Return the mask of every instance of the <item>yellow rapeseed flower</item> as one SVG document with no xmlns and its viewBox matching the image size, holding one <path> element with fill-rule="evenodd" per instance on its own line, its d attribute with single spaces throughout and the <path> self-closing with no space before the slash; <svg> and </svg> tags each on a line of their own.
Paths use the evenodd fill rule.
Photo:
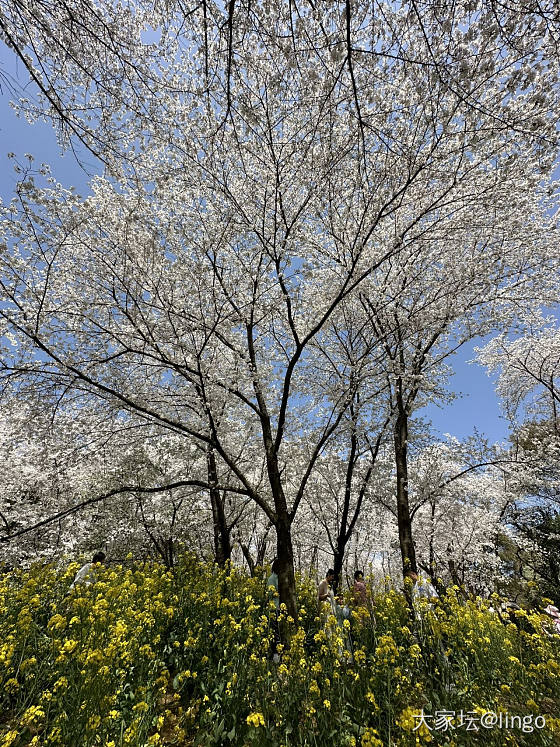
<svg viewBox="0 0 560 747">
<path fill-rule="evenodd" d="M 264 716 L 259 712 L 252 712 L 247 716 L 246 721 L 248 725 L 257 728 L 261 726 L 265 726 Z"/>
</svg>

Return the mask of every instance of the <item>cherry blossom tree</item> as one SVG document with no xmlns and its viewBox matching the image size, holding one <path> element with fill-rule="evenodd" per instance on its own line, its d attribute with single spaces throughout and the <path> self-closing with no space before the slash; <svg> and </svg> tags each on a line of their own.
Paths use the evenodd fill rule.
<svg viewBox="0 0 560 747">
<path fill-rule="evenodd" d="M 552 430 L 558 435 L 560 427 L 559 415 L 560 395 L 560 330 L 554 318 L 544 318 L 541 313 L 530 319 L 530 324 L 523 334 L 512 336 L 502 333 L 478 351 L 478 360 L 493 373 L 499 372 L 497 390 L 509 418 L 514 424 L 518 415 L 535 419 L 544 419 L 550 422 Z"/>
<path fill-rule="evenodd" d="M 506 472 L 512 461 L 497 447 L 489 447 L 474 437 L 464 442 L 452 439 L 442 443 L 435 443 L 419 451 L 411 461 L 412 508 L 411 512 L 417 543 L 418 565 L 435 580 L 443 578 L 463 587 L 473 586 L 478 590 L 493 590 L 488 580 L 499 574 L 500 560 L 496 549 L 498 536 L 512 534 L 504 521 L 504 516 L 514 497 L 509 488 Z"/>
<path fill-rule="evenodd" d="M 53 557 L 65 552 L 90 551 L 93 546 L 108 549 L 113 557 L 124 556 L 130 549 L 137 548 L 141 554 L 156 554 L 168 564 L 173 565 L 175 542 L 189 543 L 193 525 L 207 521 L 210 510 L 208 491 L 201 490 L 204 483 L 196 479 L 198 474 L 204 475 L 204 460 L 195 447 L 185 449 L 185 441 L 124 418 L 108 420 L 99 408 L 94 411 L 85 407 L 60 409 L 55 413 L 31 407 L 30 403 L 21 398 L 10 407 L 3 401 L 2 456 L 4 466 L 2 480 L 0 551 L 8 562 L 31 559 L 35 556 Z M 10 537 L 18 537 L 18 543 L 5 542 Z M 57 517 L 55 521 L 43 521 L 49 515 Z M 42 532 L 29 532 L 30 527 L 40 528 Z"/>
<path fill-rule="evenodd" d="M 556 205 L 553 218 L 543 216 L 536 234 L 533 223 L 539 214 L 540 206 L 548 204 L 548 189 L 535 191 L 533 208 L 529 207 L 526 195 L 517 194 L 509 203 L 504 203 L 501 192 L 510 177 L 512 188 L 516 177 L 513 171 L 508 176 L 505 169 L 501 189 L 488 188 L 483 199 L 472 204 L 452 230 L 427 242 L 424 237 L 410 243 L 391 265 L 390 271 L 379 271 L 373 278 L 366 281 L 360 291 L 360 298 L 386 355 L 386 372 L 392 418 L 397 485 L 396 496 L 403 567 L 416 565 L 408 495 L 408 465 L 409 425 L 414 412 L 427 401 L 444 397 L 445 361 L 468 340 L 497 328 L 508 328 L 522 309 L 534 309 L 547 300 L 554 285 L 550 264 L 557 265 L 558 258 L 549 243 L 556 232 Z M 527 216 L 527 222 L 517 222 L 522 212 Z"/>
<path fill-rule="evenodd" d="M 558 407 L 560 394 L 560 336 L 556 318 L 540 312 L 523 319 L 524 327 L 515 335 L 500 334 L 478 351 L 478 359 L 497 375 L 497 390 L 512 429 L 510 452 L 512 463 L 508 471 L 509 486 L 514 497 L 505 520 L 515 530 L 504 552 L 511 561 L 518 592 L 531 597 L 526 582 L 538 580 L 541 594 L 556 596 L 559 573 L 557 548 L 560 494 L 560 439 Z"/>
<path fill-rule="evenodd" d="M 356 384 L 350 380 L 336 397 L 310 398 L 307 385 L 317 348 L 328 341 L 328 326 L 343 302 L 357 296 L 377 325 L 389 298 L 402 300 L 397 322 L 385 323 L 379 335 L 391 364 L 390 382 L 401 392 L 403 345 L 423 361 L 444 327 L 438 313 L 421 317 L 427 331 L 417 345 L 404 298 L 413 278 L 414 306 L 445 306 L 453 285 L 437 293 L 436 274 L 460 280 L 463 253 L 467 278 L 481 276 L 478 292 L 499 288 L 508 274 L 494 271 L 499 258 L 520 279 L 532 276 L 531 255 L 556 263 L 545 200 L 556 151 L 557 59 L 546 54 L 554 41 L 554 26 L 549 16 L 502 10 L 497 22 L 482 6 L 459 5 L 453 18 L 441 19 L 432 4 L 426 21 L 416 5 L 345 3 L 322 8 L 265 1 L 243 5 L 222 6 L 205 3 L 190 14 L 181 6 L 96 7 L 87 30 L 68 36 L 72 5 L 41 17 L 18 5 L 28 22 L 18 26 L 18 16 L 2 15 L 4 37 L 17 50 L 34 41 L 37 58 L 28 60 L 34 80 L 43 89 L 36 114 L 54 117 L 95 152 L 107 168 L 85 200 L 25 169 L 14 202 L 3 209 L 3 243 L 0 250 L 3 325 L 18 343 L 4 351 L 3 372 L 10 380 L 29 381 L 55 399 L 73 396 L 83 404 L 99 401 L 197 444 L 210 458 L 203 485 L 251 499 L 276 529 L 280 597 L 296 617 L 291 528 L 318 460 L 355 402 Z M 419 372 L 412 367 L 401 409 L 406 414 Z M 287 482 L 283 474 L 297 449 L 297 478 Z M 142 44 L 147 27 L 160 30 L 158 44 Z M 430 284 L 422 291 L 419 268 L 430 267 Z M 504 42 L 505 17 L 520 23 Z M 400 445 L 406 444 L 406 429 L 398 428 Z"/>
<path fill-rule="evenodd" d="M 517 335 L 500 334 L 478 351 L 478 359 L 487 366 L 490 372 L 498 373 L 497 390 L 512 427 L 512 458 L 516 460 L 509 479 L 521 498 L 529 497 L 544 503 L 557 502 L 560 494 L 560 471 L 559 467 L 560 441 L 558 406 L 560 399 L 560 332 L 555 318 L 543 316 L 540 312 L 525 319 L 526 325 L 524 333 Z"/>
</svg>

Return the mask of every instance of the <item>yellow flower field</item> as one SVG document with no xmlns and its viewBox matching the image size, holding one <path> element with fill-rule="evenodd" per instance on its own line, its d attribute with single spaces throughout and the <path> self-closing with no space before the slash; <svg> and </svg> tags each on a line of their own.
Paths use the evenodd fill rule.
<svg viewBox="0 0 560 747">
<path fill-rule="evenodd" d="M 283 636 L 277 663 L 272 659 L 275 608 L 265 584 L 266 570 L 252 578 L 234 568 L 223 570 L 186 555 L 173 573 L 156 564 L 106 568 L 98 572 L 96 583 L 69 591 L 77 564 L 62 569 L 47 565 L 4 575 L 0 580 L 0 747 L 59 745 L 63 747 L 170 745 L 318 745 L 409 746 L 427 743 L 447 745 L 559 745 L 560 733 L 560 637 L 550 634 L 540 613 L 519 610 L 506 618 L 488 609 L 489 603 L 478 599 L 466 600 L 453 588 L 435 605 L 412 617 L 403 595 L 393 588 L 373 594 L 370 606 L 353 610 L 351 619 L 339 628 L 332 616 L 325 625 L 316 608 L 316 583 L 307 577 L 298 581 L 300 617 L 297 625 L 280 610 L 279 623 Z"/>
</svg>

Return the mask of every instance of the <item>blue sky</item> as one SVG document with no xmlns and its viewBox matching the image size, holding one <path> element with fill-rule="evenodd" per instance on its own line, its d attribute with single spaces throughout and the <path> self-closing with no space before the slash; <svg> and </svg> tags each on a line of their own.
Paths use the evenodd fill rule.
<svg viewBox="0 0 560 747">
<path fill-rule="evenodd" d="M 491 441 L 502 441 L 507 438 L 508 426 L 502 416 L 493 381 L 487 374 L 485 368 L 468 362 L 474 358 L 473 348 L 482 341 L 475 341 L 466 345 L 448 362 L 455 370 L 449 387 L 459 395 L 455 401 L 441 407 L 429 406 L 418 413 L 431 420 L 435 433 L 449 433 L 460 438 L 471 435 L 476 429 Z M 4 201 L 10 201 L 17 178 L 7 154 L 13 151 L 20 162 L 24 160 L 24 154 L 29 153 L 34 156 L 36 165 L 45 162 L 51 165 L 54 177 L 66 187 L 75 186 L 80 195 L 87 194 L 89 175 L 77 162 L 72 153 L 63 154 L 57 143 L 55 133 L 50 124 L 38 122 L 32 125 L 15 115 L 9 104 L 11 96 L 3 80 L 0 96 L 0 195 Z M 6 48 L 0 44 L 0 69 L 3 73 L 24 78 L 24 73 L 14 65 L 14 58 Z M 94 170 L 93 157 L 86 152 L 83 156 L 83 163 L 91 174 Z"/>
<path fill-rule="evenodd" d="M 473 434 L 475 429 L 492 442 L 505 441 L 508 435 L 508 424 L 502 414 L 499 401 L 495 391 L 495 376 L 490 377 L 484 367 L 472 362 L 476 355 L 474 348 L 482 345 L 487 341 L 479 338 L 465 344 L 453 358 L 446 360 L 454 372 L 448 386 L 458 396 L 454 401 L 441 407 L 432 405 L 418 412 L 432 421 L 435 432 L 442 434 L 448 433 L 459 438 L 463 438 Z"/>
<path fill-rule="evenodd" d="M 49 124 L 40 122 L 31 125 L 24 119 L 17 117 L 9 103 L 11 97 L 3 85 L 0 97 L 0 195 L 5 202 L 11 198 L 18 177 L 13 168 L 14 164 L 7 154 L 13 152 L 20 163 L 25 161 L 24 154 L 29 153 L 34 156 L 36 166 L 43 162 L 51 165 L 54 177 L 66 186 L 74 185 L 80 194 L 84 194 L 88 189 L 89 176 L 78 164 L 72 153 L 63 153 L 57 143 L 55 131 Z M 83 163 L 90 164 L 94 157 L 87 153 Z M 0 54 L 0 69 L 4 61 Z"/>
</svg>

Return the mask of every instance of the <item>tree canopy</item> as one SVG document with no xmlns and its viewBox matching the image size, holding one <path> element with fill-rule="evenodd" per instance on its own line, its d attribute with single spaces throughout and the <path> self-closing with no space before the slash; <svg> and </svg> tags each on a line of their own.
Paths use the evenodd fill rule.
<svg viewBox="0 0 560 747">
<path fill-rule="evenodd" d="M 85 198 L 55 182 L 47 167 L 16 163 L 21 176 L 12 204 L 3 206 L 0 269 L 3 395 L 60 413 L 72 408 L 78 421 L 88 407 L 132 429 L 150 428 L 193 447 L 200 459 L 185 462 L 183 483 L 210 491 L 214 521 L 227 541 L 226 494 L 253 503 L 276 532 L 281 596 L 295 617 L 293 525 L 325 454 L 351 459 L 376 442 L 392 453 L 402 566 L 416 567 L 408 477 L 410 419 L 419 402 L 441 392 L 441 364 L 456 347 L 476 335 L 505 330 L 555 294 L 558 274 L 557 185 L 552 179 L 558 144 L 558 22 L 551 5 L 535 11 L 470 0 L 447 8 L 436 3 L 344 2 L 323 6 L 270 1 L 238 3 L 227 3 L 49 4 L 1 3 L 1 37 L 23 60 L 36 86 L 36 98 L 18 102 L 26 116 L 52 118 L 65 145 L 79 140 L 104 164 Z M 155 488 L 153 473 L 136 487 Z"/>
</svg>

